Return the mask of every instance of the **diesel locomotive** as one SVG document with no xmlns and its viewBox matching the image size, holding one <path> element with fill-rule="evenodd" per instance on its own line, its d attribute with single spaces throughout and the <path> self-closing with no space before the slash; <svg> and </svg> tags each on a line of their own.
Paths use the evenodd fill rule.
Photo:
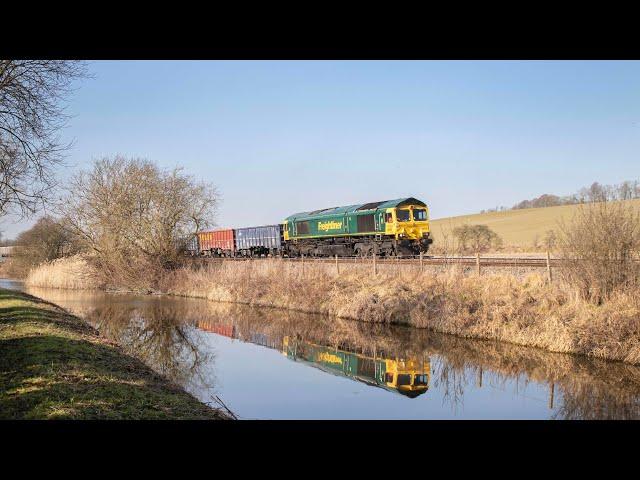
<svg viewBox="0 0 640 480">
<path fill-rule="evenodd" d="M 293 214 L 278 225 L 232 229 L 221 229 L 197 233 L 190 248 L 192 254 L 216 256 L 328 256 L 368 256 L 374 254 L 381 256 L 408 256 L 427 252 L 432 241 L 430 237 L 428 209 L 425 203 L 414 197 L 329 208 Z"/>
</svg>

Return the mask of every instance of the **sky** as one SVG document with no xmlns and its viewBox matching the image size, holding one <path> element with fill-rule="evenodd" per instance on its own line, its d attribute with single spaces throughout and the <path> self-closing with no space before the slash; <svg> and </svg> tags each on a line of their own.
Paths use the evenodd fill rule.
<svg viewBox="0 0 640 480">
<path fill-rule="evenodd" d="M 75 142 L 59 175 L 63 183 L 73 172 L 89 168 L 93 159 L 117 155 L 147 158 L 166 168 L 183 167 L 185 172 L 215 185 L 222 197 L 216 224 L 224 228 L 278 223 L 293 212 L 412 196 L 428 203 L 432 219 L 467 214 L 502 205 L 508 206 L 544 193 L 567 195 L 595 181 L 605 184 L 640 178 L 640 62 L 634 61 L 97 61 L 88 63 L 92 78 L 80 81 L 66 108 L 71 118 L 61 137 Z M 4 218 L 0 226 L 4 238 L 12 238 L 35 221 Z"/>
</svg>

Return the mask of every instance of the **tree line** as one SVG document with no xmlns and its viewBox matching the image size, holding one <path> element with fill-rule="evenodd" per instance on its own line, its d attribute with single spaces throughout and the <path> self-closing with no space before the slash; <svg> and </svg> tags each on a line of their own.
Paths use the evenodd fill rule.
<svg viewBox="0 0 640 480">
<path fill-rule="evenodd" d="M 640 180 L 627 180 L 618 184 L 604 185 L 597 182 L 592 183 L 590 186 L 582 188 L 573 194 L 565 196 L 559 196 L 551 194 L 543 194 L 538 197 L 531 199 L 522 201 L 514 205 L 511 210 L 581 204 L 622 200 L 640 199 Z M 510 210 L 507 207 L 501 206 L 491 209 L 481 210 L 481 213 Z"/>
</svg>

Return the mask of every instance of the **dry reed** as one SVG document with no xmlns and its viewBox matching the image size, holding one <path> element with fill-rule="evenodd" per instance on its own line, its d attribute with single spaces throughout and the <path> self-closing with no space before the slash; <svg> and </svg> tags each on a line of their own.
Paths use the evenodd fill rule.
<svg viewBox="0 0 640 480">
<path fill-rule="evenodd" d="M 160 291 L 174 295 L 327 314 L 336 317 L 380 324 L 403 324 L 471 338 L 491 339 L 542 348 L 554 352 L 582 354 L 600 358 L 640 364 L 640 296 L 636 290 L 621 290 L 599 305 L 583 299 L 576 288 L 564 282 L 548 283 L 542 274 L 533 273 L 522 278 L 507 274 L 468 275 L 459 267 L 419 272 L 419 267 L 388 264 L 378 266 L 379 272 L 375 276 L 370 264 L 341 264 L 339 274 L 333 264 L 312 261 L 300 262 L 261 259 L 247 262 L 225 261 L 208 264 L 199 269 L 183 268 L 165 273 L 158 281 Z M 61 264 L 53 263 L 44 267 L 51 277 L 59 278 L 60 274 L 54 272 Z M 45 278 L 47 274 L 35 270 L 28 280 L 34 285 L 34 278 Z"/>
<path fill-rule="evenodd" d="M 79 255 L 58 259 L 53 261 L 44 263 L 30 270 L 25 280 L 26 285 L 36 287 L 91 290 L 100 288 L 101 284 L 97 281 L 97 277 L 95 271 L 87 260 Z"/>
</svg>

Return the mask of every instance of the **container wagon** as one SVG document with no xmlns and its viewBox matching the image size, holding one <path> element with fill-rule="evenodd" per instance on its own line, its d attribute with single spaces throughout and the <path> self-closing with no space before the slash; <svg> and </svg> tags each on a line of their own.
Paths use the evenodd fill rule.
<svg viewBox="0 0 640 480">
<path fill-rule="evenodd" d="M 236 330 L 235 325 L 229 324 L 220 324 L 212 322 L 204 321 L 197 321 L 196 328 L 208 332 L 213 333 L 231 338 L 236 338 Z"/>
<path fill-rule="evenodd" d="M 198 238 L 200 254 L 208 256 L 227 257 L 232 257 L 236 255 L 234 229 L 219 229 L 221 230 L 216 230 L 200 232 L 197 234 Z"/>
<path fill-rule="evenodd" d="M 189 238 L 186 243 L 186 252 L 185 252 L 187 255 L 196 256 L 200 255 L 200 250 L 199 246 L 198 235 L 196 234 Z"/>
<path fill-rule="evenodd" d="M 235 243 L 236 251 L 238 256 L 276 256 L 281 254 L 283 243 L 283 238 L 282 225 L 276 224 L 257 227 L 241 228 L 235 230 Z"/>
<path fill-rule="evenodd" d="M 3 246 L 5 247 L 0 247 L 0 256 L 2 257 L 6 257 L 13 256 L 15 253 L 16 247 L 14 246 Z"/>
</svg>

